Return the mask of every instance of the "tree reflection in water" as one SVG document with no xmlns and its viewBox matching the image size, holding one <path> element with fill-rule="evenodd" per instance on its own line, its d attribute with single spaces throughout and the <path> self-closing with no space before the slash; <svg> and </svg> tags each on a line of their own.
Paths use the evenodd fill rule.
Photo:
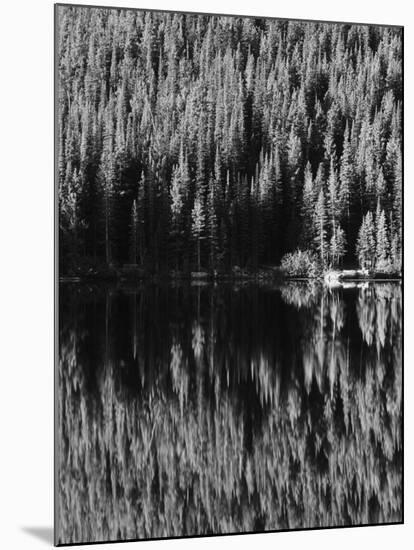
<svg viewBox="0 0 414 550">
<path fill-rule="evenodd" d="M 58 432 L 58 533 L 60 543 L 96 541 L 392 522 L 402 521 L 402 358 L 401 287 L 397 284 L 377 284 L 362 288 L 329 290 L 293 282 L 280 288 L 252 285 L 107 288 L 61 285 Z"/>
</svg>

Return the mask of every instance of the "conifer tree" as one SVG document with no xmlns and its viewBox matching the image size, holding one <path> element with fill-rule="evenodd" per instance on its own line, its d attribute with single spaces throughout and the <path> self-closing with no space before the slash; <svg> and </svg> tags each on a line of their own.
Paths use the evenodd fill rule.
<svg viewBox="0 0 414 550">
<path fill-rule="evenodd" d="M 381 272 L 387 272 L 390 268 L 389 247 L 388 232 L 386 222 L 385 214 L 382 209 L 377 211 L 376 220 L 376 269 Z"/>
<path fill-rule="evenodd" d="M 302 243 L 305 248 L 312 248 L 314 243 L 315 237 L 314 231 L 315 227 L 314 221 L 315 209 L 315 195 L 314 186 L 310 163 L 308 162 L 305 169 L 302 205 Z"/>
<path fill-rule="evenodd" d="M 216 184 L 214 178 L 210 176 L 207 204 L 208 228 L 209 259 L 210 268 L 214 270 L 217 268 L 217 259 L 219 251 L 218 232 L 218 220 L 216 211 L 217 207 L 217 199 Z"/>
<path fill-rule="evenodd" d="M 314 223 L 315 227 L 315 247 L 318 253 L 321 265 L 324 270 L 327 263 L 328 246 L 327 248 L 327 233 L 326 228 L 327 220 L 325 204 L 325 200 L 324 195 L 322 187 L 319 192 L 318 198 L 315 207 Z"/>
<path fill-rule="evenodd" d="M 331 241 L 331 250 L 332 252 L 330 260 L 332 264 L 336 264 L 337 258 L 338 246 L 341 239 L 343 239 L 343 234 L 339 240 L 337 236 L 338 222 L 340 207 L 338 197 L 338 184 L 334 161 L 334 157 L 331 155 L 330 164 L 330 168 L 328 184 L 328 200 Z"/>
<path fill-rule="evenodd" d="M 341 221 L 346 224 L 346 225 L 349 234 L 349 229 L 351 209 L 351 197 L 354 190 L 354 168 L 352 155 L 352 151 L 349 133 L 347 124 L 345 131 L 345 135 L 342 156 L 341 155 L 339 178 L 340 182 L 339 191 Z"/>
<path fill-rule="evenodd" d="M 200 194 L 197 194 L 195 199 L 194 204 L 191 215 L 192 221 L 192 231 L 193 237 L 196 243 L 197 255 L 197 270 L 200 271 L 201 265 L 201 242 L 204 237 L 205 223 L 205 217 L 204 206 Z"/>
<path fill-rule="evenodd" d="M 369 211 L 363 218 L 359 233 L 356 247 L 358 259 L 361 267 L 364 269 L 373 269 L 375 265 L 376 255 L 376 251 L 375 228 L 372 213 Z"/>
<path fill-rule="evenodd" d="M 345 234 L 343 230 L 338 223 L 335 233 L 332 234 L 330 241 L 330 245 L 329 249 L 330 259 L 332 267 L 337 267 L 345 254 L 346 250 L 346 243 Z"/>
<path fill-rule="evenodd" d="M 170 192 L 171 204 L 172 226 L 172 237 L 174 244 L 175 266 L 178 270 L 179 258 L 181 254 L 181 248 L 182 246 L 181 241 L 183 236 L 182 221 L 182 213 L 184 205 L 183 197 L 182 182 L 183 181 L 180 176 L 180 170 L 178 166 L 173 169 L 171 189 Z"/>
</svg>

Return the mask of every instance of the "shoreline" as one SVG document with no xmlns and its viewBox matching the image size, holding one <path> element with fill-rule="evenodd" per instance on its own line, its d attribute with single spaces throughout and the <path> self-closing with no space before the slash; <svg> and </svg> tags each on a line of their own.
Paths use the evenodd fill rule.
<svg viewBox="0 0 414 550">
<path fill-rule="evenodd" d="M 278 267 L 273 268 L 260 270 L 256 272 L 228 272 L 216 273 L 206 272 L 154 273 L 146 272 L 141 269 L 117 269 L 105 271 L 81 273 L 77 275 L 64 275 L 58 277 L 59 283 L 105 283 L 128 282 L 145 282 L 156 283 L 169 282 L 210 283 L 247 282 L 258 283 L 308 282 L 321 283 L 328 287 L 341 286 L 348 283 L 391 282 L 403 282 L 402 274 L 369 273 L 365 275 L 357 274 L 353 276 L 346 274 L 346 270 L 333 272 L 327 271 L 315 277 L 295 276 L 282 273 Z"/>
</svg>

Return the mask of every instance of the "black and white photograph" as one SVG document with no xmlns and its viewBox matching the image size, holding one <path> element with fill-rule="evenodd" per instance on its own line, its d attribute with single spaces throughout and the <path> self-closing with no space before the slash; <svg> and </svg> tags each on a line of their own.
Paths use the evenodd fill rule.
<svg viewBox="0 0 414 550">
<path fill-rule="evenodd" d="M 396 524 L 403 523 L 403 26 L 56 4 L 55 9 L 55 139 L 57 357 L 55 371 L 55 544 L 60 545 Z"/>
</svg>

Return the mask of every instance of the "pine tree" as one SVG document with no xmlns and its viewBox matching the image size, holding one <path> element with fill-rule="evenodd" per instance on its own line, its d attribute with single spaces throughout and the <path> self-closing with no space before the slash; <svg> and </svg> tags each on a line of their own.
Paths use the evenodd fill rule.
<svg viewBox="0 0 414 550">
<path fill-rule="evenodd" d="M 326 225 L 327 223 L 326 218 L 325 200 L 324 196 L 323 189 L 320 189 L 317 201 L 315 207 L 314 223 L 315 227 L 315 247 L 318 253 L 322 269 L 325 269 L 327 262 L 328 247 L 327 246 L 327 236 Z"/>
<path fill-rule="evenodd" d="M 174 227 L 178 227 L 180 221 L 180 217 L 183 209 L 184 203 L 183 198 L 182 181 L 183 181 L 180 177 L 180 172 L 178 167 L 175 167 L 173 171 L 170 194 L 171 198 L 171 210 Z"/>
<path fill-rule="evenodd" d="M 172 181 L 170 190 L 171 206 L 172 228 L 172 236 L 174 244 L 175 266 L 178 270 L 179 258 L 181 254 L 181 248 L 182 246 L 181 242 L 183 234 L 182 223 L 182 213 L 184 205 L 182 185 L 182 180 L 180 177 L 180 171 L 179 167 L 175 167 L 173 171 Z"/>
<path fill-rule="evenodd" d="M 359 231 L 356 249 L 358 258 L 360 265 L 363 269 L 373 269 L 375 265 L 376 255 L 376 251 L 375 228 L 372 213 L 369 211 L 364 217 Z"/>
<path fill-rule="evenodd" d="M 331 155 L 330 170 L 328 184 L 328 201 L 331 241 L 331 246 L 330 263 L 334 265 L 338 262 L 338 247 L 340 240 L 337 235 L 339 212 L 340 211 L 338 197 L 338 185 L 336 172 L 334 162 L 334 157 Z"/>
<path fill-rule="evenodd" d="M 345 136 L 343 150 L 341 158 L 340 166 L 339 179 L 340 183 L 339 188 L 339 197 L 341 221 L 346 224 L 348 234 L 350 229 L 351 199 L 351 194 L 354 189 L 354 178 L 355 178 L 350 137 L 347 124 L 345 131 Z"/>
<path fill-rule="evenodd" d="M 285 192 L 289 214 L 289 218 L 288 227 L 286 228 L 287 234 L 287 245 L 289 248 L 293 248 L 297 241 L 297 237 L 299 229 L 299 218 L 298 214 L 301 191 L 299 182 L 300 178 L 302 155 L 301 141 L 295 133 L 293 125 L 289 135 L 288 146 L 288 173 L 289 175 L 288 186 Z"/>
<path fill-rule="evenodd" d="M 217 261 L 219 250 L 219 245 L 218 238 L 219 234 L 218 229 L 218 219 L 216 211 L 217 207 L 217 199 L 216 184 L 214 178 L 211 176 L 209 183 L 209 188 L 207 202 L 208 230 L 209 256 L 209 263 L 211 269 L 215 270 L 217 266 Z"/>
<path fill-rule="evenodd" d="M 201 242 L 204 237 L 205 223 L 205 214 L 201 196 L 197 193 L 194 203 L 191 216 L 192 220 L 192 231 L 193 237 L 196 242 L 197 250 L 197 270 L 200 271 L 201 267 Z"/>
<path fill-rule="evenodd" d="M 399 149 L 397 155 L 396 163 L 394 169 L 394 178 L 393 195 L 394 199 L 392 208 L 393 218 L 395 221 L 395 231 L 397 246 L 396 244 L 398 250 L 401 251 L 402 243 L 402 195 L 403 185 L 402 162 L 402 156 L 401 149 Z"/>
<path fill-rule="evenodd" d="M 310 163 L 308 162 L 305 169 L 302 205 L 302 209 L 301 213 L 302 217 L 302 243 L 305 248 L 312 248 L 315 238 L 314 227 L 315 203 L 315 196 L 314 185 Z"/>
<path fill-rule="evenodd" d="M 390 270 L 389 246 L 388 233 L 386 221 L 385 214 L 383 210 L 378 208 L 376 218 L 376 269 L 381 272 L 386 272 Z"/>
<path fill-rule="evenodd" d="M 337 267 L 345 254 L 346 250 L 346 241 L 345 234 L 343 230 L 338 223 L 335 233 L 332 233 L 330 244 L 329 251 L 331 262 L 332 267 Z"/>
</svg>

